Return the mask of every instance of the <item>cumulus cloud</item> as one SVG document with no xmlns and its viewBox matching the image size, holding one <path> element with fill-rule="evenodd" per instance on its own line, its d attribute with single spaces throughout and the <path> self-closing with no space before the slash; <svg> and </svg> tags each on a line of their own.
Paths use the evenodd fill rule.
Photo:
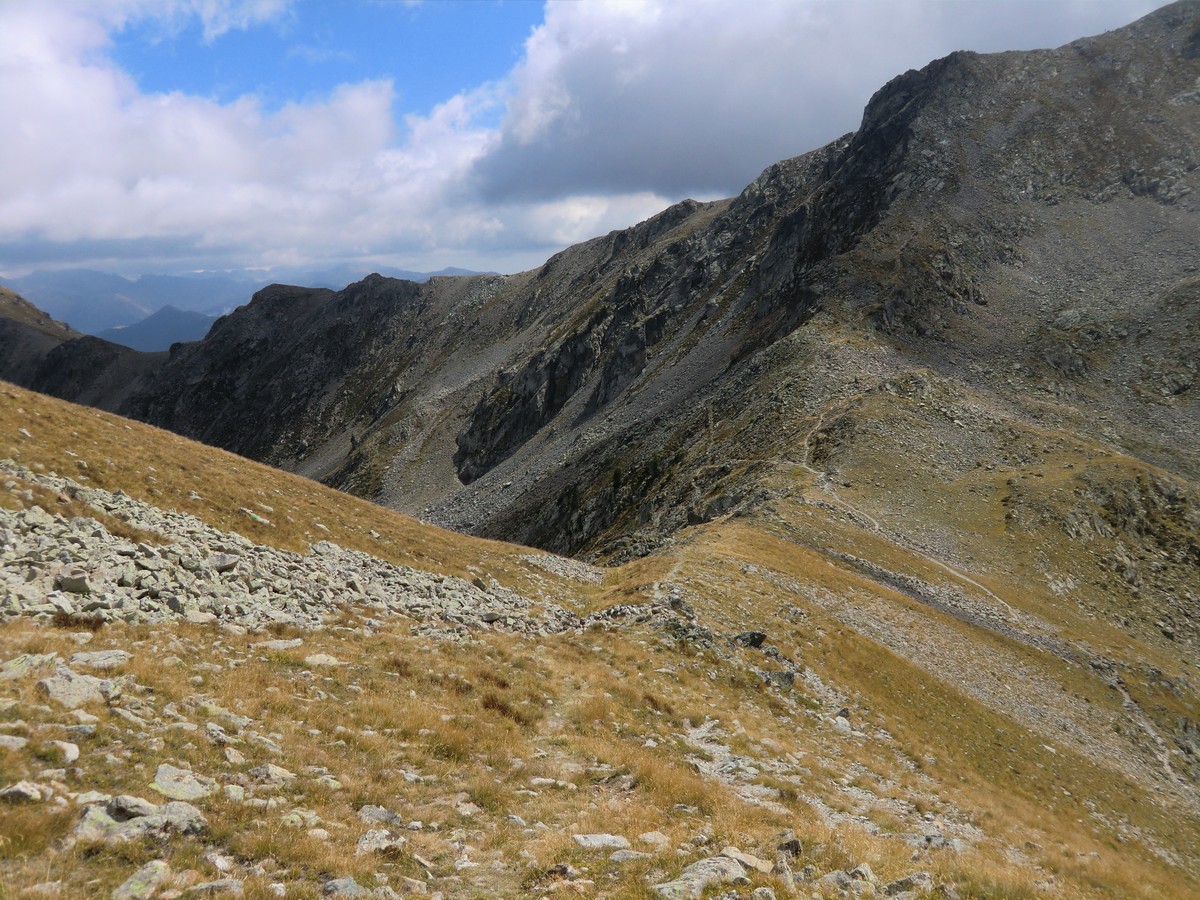
<svg viewBox="0 0 1200 900">
<path fill-rule="evenodd" d="M 771 162 L 807 151 L 855 128 L 869 95 L 893 76 L 957 49 L 996 50 L 1051 46 L 1131 20 L 1157 6 L 1156 2 L 897 2 L 893 0 L 762 0 L 734 7 L 724 0 L 653 3 L 611 2 L 551 4 L 544 23 L 528 41 L 525 58 L 512 75 L 515 88 L 498 146 L 479 167 L 480 187 L 489 198 L 549 199 L 570 191 L 619 192 L 652 189 L 669 195 L 734 193 Z"/>
<path fill-rule="evenodd" d="M 387 79 L 332 86 L 325 95 L 269 110 L 252 94 L 226 102 L 188 93 L 145 93 L 111 58 L 111 35 L 133 23 L 155 22 L 167 33 L 198 21 L 208 42 L 231 30 L 289 20 L 289 0 L 11 0 L 0 4 L 0 116 L 9 134 L 0 145 L 0 270 L 9 273 L 66 260 L 132 273 L 183 267 L 267 266 L 366 260 L 428 270 L 450 265 L 511 270 L 534 265 L 563 246 L 642 219 L 681 197 L 733 194 L 775 160 L 803 152 L 855 127 L 868 95 L 893 75 L 960 47 L 984 50 L 1051 45 L 1132 20 L 1155 5 L 1153 0 L 970 3 L 815 0 L 764 0 L 736 5 L 720 0 L 548 3 L 544 22 L 527 40 L 522 60 L 507 78 L 462 92 L 425 113 L 396 117 L 397 87 Z"/>
</svg>

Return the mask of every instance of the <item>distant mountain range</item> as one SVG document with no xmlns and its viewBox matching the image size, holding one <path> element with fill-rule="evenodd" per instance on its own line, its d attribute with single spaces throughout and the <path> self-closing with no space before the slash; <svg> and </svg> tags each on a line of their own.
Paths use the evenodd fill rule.
<svg viewBox="0 0 1200 900">
<path fill-rule="evenodd" d="M 245 270 L 224 273 L 146 274 L 134 279 L 117 274 L 82 268 L 35 272 L 18 278 L 0 279 L 0 284 L 18 293 L 42 311 L 84 333 L 102 336 L 126 344 L 130 333 L 123 331 L 120 337 L 113 329 L 127 329 L 168 306 L 180 312 L 196 312 L 211 319 L 247 302 L 254 292 L 271 283 L 300 284 L 338 289 L 373 272 L 400 279 L 422 282 L 435 275 L 462 275 L 481 274 L 468 270 L 451 268 L 432 273 L 373 266 L 346 264 L 322 269 L 298 267 L 276 268 L 269 271 Z M 163 326 L 162 320 L 140 334 L 150 334 Z M 195 335 L 199 325 L 195 319 L 188 334 Z M 166 346 L 136 348 L 159 350 Z"/>
<path fill-rule="evenodd" d="M 167 349 L 174 343 L 198 341 L 205 337 L 217 317 L 197 312 L 180 309 L 174 306 L 166 306 L 136 324 L 125 327 L 109 329 L 99 333 L 98 337 L 136 350 L 155 351 Z"/>
</svg>

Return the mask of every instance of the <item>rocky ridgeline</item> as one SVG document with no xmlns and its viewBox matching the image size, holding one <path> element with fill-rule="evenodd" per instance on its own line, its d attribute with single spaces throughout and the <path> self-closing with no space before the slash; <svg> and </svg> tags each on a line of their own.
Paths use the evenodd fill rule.
<svg viewBox="0 0 1200 900">
<path fill-rule="evenodd" d="M 372 615 L 399 614 L 417 621 L 414 631 L 446 636 L 465 635 L 469 629 L 490 628 L 533 634 L 556 632 L 580 625 L 578 617 L 553 604 L 536 604 L 494 582 L 470 581 L 391 564 L 366 554 L 321 540 L 305 556 L 253 543 L 237 533 L 220 531 L 187 514 L 158 509 L 125 495 L 83 486 L 67 478 L 33 472 L 9 460 L 0 460 L 0 477 L 8 476 L 8 490 L 19 488 L 18 480 L 58 492 L 171 542 L 159 547 L 114 536 L 97 519 L 54 516 L 37 506 L 20 511 L 0 510 L 0 618 L 23 616 L 81 624 L 120 620 L 132 623 L 156 623 L 177 620 L 255 631 L 282 626 L 316 630 L 351 606 Z"/>
</svg>

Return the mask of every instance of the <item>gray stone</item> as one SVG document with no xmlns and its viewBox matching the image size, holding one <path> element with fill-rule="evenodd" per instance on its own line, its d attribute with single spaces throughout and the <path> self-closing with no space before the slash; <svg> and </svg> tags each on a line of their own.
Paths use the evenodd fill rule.
<svg viewBox="0 0 1200 900">
<path fill-rule="evenodd" d="M 78 674 L 66 667 L 60 665 L 53 676 L 41 680 L 36 684 L 37 691 L 50 700 L 68 709 L 74 709 L 92 703 L 105 702 L 115 697 L 120 692 L 112 682 L 102 680 L 89 675 Z"/>
<path fill-rule="evenodd" d="M 186 896 L 242 896 L 244 892 L 243 881 L 233 878 L 226 878 L 218 880 L 196 884 L 187 890 Z"/>
<path fill-rule="evenodd" d="M 329 897 L 363 897 L 370 896 L 370 891 L 360 886 L 351 876 L 327 881 L 322 886 L 322 894 Z"/>
<path fill-rule="evenodd" d="M 240 558 L 234 554 L 219 553 L 211 556 L 205 562 L 206 567 L 218 573 L 226 573 L 236 569 Z"/>
<path fill-rule="evenodd" d="M 118 840 L 117 835 L 121 827 L 121 823 L 111 817 L 104 809 L 97 805 L 88 805 L 72 833 L 72 838 L 77 841 L 94 842 L 114 842 Z"/>
<path fill-rule="evenodd" d="M 18 679 L 34 673 L 42 669 L 52 667 L 60 662 L 60 657 L 52 652 L 45 654 L 24 654 L 9 660 L 0 666 L 0 681 Z"/>
<path fill-rule="evenodd" d="M 285 768 L 272 764 L 265 764 L 248 770 L 248 775 L 262 785 L 277 787 L 289 783 L 295 779 L 296 775 Z"/>
<path fill-rule="evenodd" d="M 43 793 L 45 789 L 39 785 L 26 781 L 19 781 L 0 790 L 0 801 L 11 803 L 18 803 L 39 802 L 44 799 Z"/>
<path fill-rule="evenodd" d="M 372 853 L 393 854 L 397 853 L 403 849 L 407 842 L 406 838 L 385 829 L 373 829 L 368 831 L 359 838 L 356 845 L 355 854 L 362 855 Z"/>
<path fill-rule="evenodd" d="M 24 737 L 13 735 L 0 735 L 0 750 L 20 751 L 28 744 L 28 740 Z"/>
<path fill-rule="evenodd" d="M 618 864 L 622 864 L 650 858 L 652 854 L 633 850 L 618 850 L 609 855 L 609 861 Z"/>
<path fill-rule="evenodd" d="M 70 765 L 78 760 L 80 756 L 80 752 L 79 748 L 76 744 L 69 742 L 56 740 L 48 742 L 48 746 L 52 747 L 60 753 L 62 757 L 64 765 Z"/>
<path fill-rule="evenodd" d="M 173 834 L 196 834 L 207 828 L 207 821 L 198 809 L 188 803 L 173 801 L 155 809 L 150 814 L 138 816 L 122 821 L 115 818 L 99 805 L 90 805 L 85 808 L 83 815 L 72 834 L 73 840 L 111 844 L 142 839 L 146 837 L 161 838 Z"/>
<path fill-rule="evenodd" d="M 151 897 L 170 877 L 170 868 L 164 860 L 155 860 L 146 864 L 139 869 L 117 888 L 112 892 L 112 900 L 140 900 Z"/>
<path fill-rule="evenodd" d="M 400 825 L 403 820 L 398 814 L 380 806 L 374 805 L 365 805 L 359 809 L 358 814 L 359 819 L 365 822 L 379 822 L 387 824 Z"/>
<path fill-rule="evenodd" d="M 654 890 L 669 900 L 699 900 L 709 885 L 726 883 L 743 884 L 748 882 L 743 866 L 735 860 L 727 857 L 713 857 L 688 865 L 676 880 L 654 886 Z"/>
<path fill-rule="evenodd" d="M 580 847 L 587 850 L 609 849 L 620 850 L 628 850 L 631 846 L 630 842 L 621 835 L 603 834 L 577 834 L 572 837 Z"/>
<path fill-rule="evenodd" d="M 117 821 L 126 821 L 130 819 L 152 815 L 159 811 L 159 806 L 145 799 L 132 795 L 118 795 L 117 797 L 106 800 L 106 808 L 109 815 Z"/>
<path fill-rule="evenodd" d="M 84 569 L 72 568 L 63 571 L 56 577 L 55 584 L 57 590 L 75 594 L 86 595 L 91 593 L 92 588 L 88 574 Z"/>
<path fill-rule="evenodd" d="M 158 830 L 167 829 L 183 834 L 191 834 L 198 833 L 207 828 L 207 821 L 197 808 L 186 802 L 173 801 L 165 804 L 155 813 L 147 817 Z"/>
<path fill-rule="evenodd" d="M 932 891 L 934 887 L 932 875 L 928 872 L 920 871 L 888 883 L 882 890 L 883 894 L 892 897 L 911 892 L 919 893 Z"/>
<path fill-rule="evenodd" d="M 149 785 L 152 789 L 172 800 L 188 801 L 202 798 L 213 792 L 217 788 L 211 779 L 203 778 L 188 770 L 177 768 L 169 764 L 163 763 L 157 768 L 154 781 Z"/>
<path fill-rule="evenodd" d="M 128 651 L 116 649 L 100 651 L 82 652 L 73 654 L 70 658 L 70 665 L 79 665 L 100 670 L 111 670 L 125 665 L 132 656 Z"/>
</svg>

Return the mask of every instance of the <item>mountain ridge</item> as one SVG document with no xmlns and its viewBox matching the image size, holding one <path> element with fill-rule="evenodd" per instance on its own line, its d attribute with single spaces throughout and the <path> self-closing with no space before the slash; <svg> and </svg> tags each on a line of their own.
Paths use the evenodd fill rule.
<svg viewBox="0 0 1200 900">
<path fill-rule="evenodd" d="M 1148 247 L 1182 233 L 1195 166 L 1185 137 L 1196 129 L 1185 69 L 1163 65 L 1177 57 L 1188 65 L 1194 4 L 1174 4 L 1122 30 L 1047 51 L 985 55 L 961 52 L 892 79 L 868 103 L 860 130 L 810 154 L 772 166 L 737 198 L 704 205 L 686 201 L 635 227 L 562 251 L 533 273 L 432 280 L 419 291 L 369 279 L 338 294 L 343 319 L 303 306 L 274 352 L 292 356 L 301 393 L 288 402 L 278 388 L 245 394 L 260 378 L 246 359 L 238 409 L 275 423 L 265 431 L 215 423 L 219 413 L 185 394 L 204 370 L 230 378 L 232 357 L 219 344 L 243 318 L 248 333 L 263 327 L 253 303 L 233 315 L 216 339 L 162 362 L 152 384 L 131 388 L 113 408 L 457 526 L 507 533 L 514 520 L 540 514 L 545 499 L 561 492 L 565 465 L 580 488 L 612 476 L 615 453 L 601 466 L 572 452 L 573 443 L 628 444 L 596 421 L 598 412 L 621 417 L 627 435 L 641 434 L 666 417 L 684 426 L 692 442 L 709 427 L 689 408 L 734 370 L 821 312 L 848 328 L 886 336 L 897 352 L 894 372 L 915 364 L 962 380 L 946 360 L 988 366 L 1012 353 L 995 338 L 1023 333 L 1021 394 L 1082 389 L 1103 404 L 1080 360 L 1096 358 L 1093 313 L 1065 309 L 1048 329 L 1034 297 L 1061 278 L 1063 229 L 1090 215 L 1115 234 L 1118 219 L 1154 234 Z M 1153 403 L 1136 406 L 1172 439 L 1152 460 L 1194 479 L 1200 462 L 1183 437 L 1200 419 L 1192 402 L 1163 417 Z M 606 512 L 582 526 L 557 518 L 521 537 L 568 552 L 603 548 Z M 1138 101 L 1117 102 L 1131 65 L 1164 103 L 1144 141 Z M 530 502 L 512 508 L 487 474 L 523 468 L 519 481 L 534 488 Z M 1162 251 L 1128 254 L 1127 263 L 1176 261 L 1175 277 L 1186 276 L 1186 246 L 1178 242 Z M 1068 253 L 1089 254 L 1111 274 L 1111 245 L 1071 237 Z M 1058 296 L 1086 289 L 1109 294 L 1121 278 L 1084 273 Z M 669 345 L 670 362 L 693 360 L 685 386 L 655 363 Z M 633 442 L 643 471 L 655 455 L 649 444 L 677 445 L 681 436 Z M 322 343 L 378 347 L 351 359 L 331 359 Z M 708 502 L 675 496 L 666 531 L 687 520 L 682 507 Z M 1192 377 L 1184 355 L 1165 379 L 1181 389 Z M 573 442 L 543 454 L 552 421 Z M 432 412 L 424 398 L 445 395 L 455 411 Z M 1087 148 L 1106 145 L 1114 162 L 1098 162 Z M 1026 266 L 1044 258 L 1052 269 L 1034 276 Z M 637 392 L 674 401 L 628 401 Z M 375 297 L 370 314 L 354 300 Z"/>
</svg>

